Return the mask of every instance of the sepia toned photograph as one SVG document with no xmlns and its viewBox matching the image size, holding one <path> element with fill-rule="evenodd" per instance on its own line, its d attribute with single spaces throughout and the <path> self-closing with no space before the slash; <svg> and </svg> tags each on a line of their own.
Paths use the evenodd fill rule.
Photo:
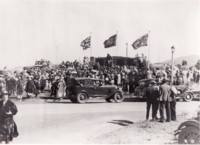
<svg viewBox="0 0 200 145">
<path fill-rule="evenodd" d="M 200 24 L 200 0 L 0 0 L 0 144 L 160 144 L 200 144 Z"/>
</svg>

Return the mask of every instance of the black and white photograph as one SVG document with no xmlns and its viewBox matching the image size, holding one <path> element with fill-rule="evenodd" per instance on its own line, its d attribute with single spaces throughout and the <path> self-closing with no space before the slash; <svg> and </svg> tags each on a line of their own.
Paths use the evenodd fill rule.
<svg viewBox="0 0 200 145">
<path fill-rule="evenodd" d="M 0 0 L 0 144 L 160 144 L 200 144 L 200 20 L 200 0 Z"/>
</svg>

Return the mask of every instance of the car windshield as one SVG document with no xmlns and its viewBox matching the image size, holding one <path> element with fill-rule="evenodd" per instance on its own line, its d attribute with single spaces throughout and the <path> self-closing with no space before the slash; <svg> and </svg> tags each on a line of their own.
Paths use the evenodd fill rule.
<svg viewBox="0 0 200 145">
<path fill-rule="evenodd" d="M 88 87 L 93 87 L 95 83 L 93 80 L 85 80 L 85 86 Z"/>
<path fill-rule="evenodd" d="M 69 83 L 71 87 L 72 86 L 81 86 L 81 83 L 73 78 L 71 78 Z"/>
<path fill-rule="evenodd" d="M 84 81 L 82 80 L 78 81 L 77 82 L 82 86 L 84 86 Z"/>
</svg>

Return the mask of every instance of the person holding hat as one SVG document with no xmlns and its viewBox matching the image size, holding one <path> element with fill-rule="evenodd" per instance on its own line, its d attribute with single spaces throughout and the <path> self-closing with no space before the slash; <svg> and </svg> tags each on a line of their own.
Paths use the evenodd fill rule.
<svg viewBox="0 0 200 145">
<path fill-rule="evenodd" d="M 9 143 L 10 140 L 11 142 L 13 138 L 18 136 L 19 134 L 17 128 L 17 127 L 14 120 L 13 121 L 13 116 L 17 114 L 18 111 L 16 106 L 11 100 L 10 101 L 8 96 L 9 96 L 7 91 L 3 91 L 3 95 L 2 93 L 3 98 L 0 102 L 0 126 L 3 126 L 3 130 L 4 128 L 6 135 L 5 133 L 5 138 L 2 140 L 5 141 L 7 143 Z"/>
</svg>

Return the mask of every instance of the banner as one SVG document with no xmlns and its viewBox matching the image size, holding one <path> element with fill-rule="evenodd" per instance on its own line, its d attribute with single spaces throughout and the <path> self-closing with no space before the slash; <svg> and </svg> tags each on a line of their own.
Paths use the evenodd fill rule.
<svg viewBox="0 0 200 145">
<path fill-rule="evenodd" d="M 110 38 L 104 41 L 104 47 L 107 48 L 111 47 L 116 46 L 117 34 L 114 35 L 110 37 L 108 37 Z"/>
<path fill-rule="evenodd" d="M 91 36 L 88 37 L 81 42 L 81 46 L 83 47 L 83 50 L 87 50 L 86 49 L 91 47 Z"/>
<path fill-rule="evenodd" d="M 144 35 L 135 41 L 132 45 L 132 46 L 135 50 L 143 46 L 147 46 L 148 36 L 148 34 L 146 34 Z"/>
</svg>

